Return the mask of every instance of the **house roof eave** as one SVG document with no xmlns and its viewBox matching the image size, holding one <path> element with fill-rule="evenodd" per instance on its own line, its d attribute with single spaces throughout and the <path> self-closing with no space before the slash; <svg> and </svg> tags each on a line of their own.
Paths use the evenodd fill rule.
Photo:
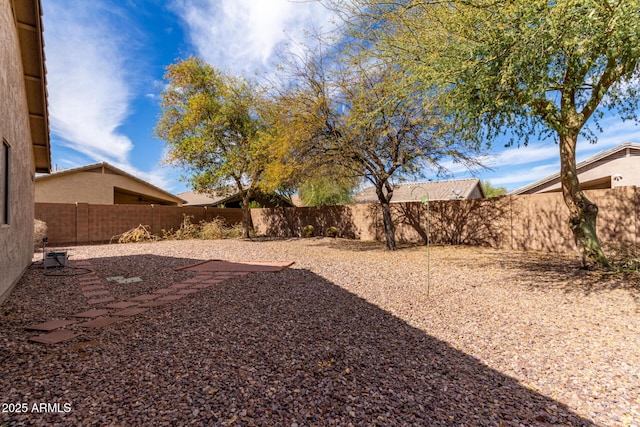
<svg viewBox="0 0 640 427">
<path fill-rule="evenodd" d="M 184 204 L 188 203 L 187 201 L 169 192 L 122 170 L 105 162 L 100 162 L 92 164 L 63 170 L 44 175 L 36 176 L 35 180 L 38 181 L 54 179 L 58 177 L 90 170 L 99 167 L 103 167 L 110 170 L 115 173 L 126 177 L 156 190 L 167 196 L 170 200 Z"/>
<path fill-rule="evenodd" d="M 26 92 L 34 162 L 35 172 L 40 173 L 49 173 L 51 169 L 51 159 L 48 106 L 48 100 L 42 17 L 42 6 L 40 0 L 25 0 L 19 1 L 13 0 L 11 4 L 14 12 L 20 47 L 24 82 Z"/>
<path fill-rule="evenodd" d="M 640 150 L 640 144 L 631 142 L 626 142 L 622 144 L 607 150 L 604 150 L 584 160 L 576 165 L 576 170 L 579 174 L 582 169 L 598 161 L 613 155 L 623 150 L 628 149 Z M 560 173 L 557 172 L 553 174 L 510 192 L 509 195 L 518 195 L 523 194 L 532 189 L 549 183 L 560 178 Z"/>
</svg>

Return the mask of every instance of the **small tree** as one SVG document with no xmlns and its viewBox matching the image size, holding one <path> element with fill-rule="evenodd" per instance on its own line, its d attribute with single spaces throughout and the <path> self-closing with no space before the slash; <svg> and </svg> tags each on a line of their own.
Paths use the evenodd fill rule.
<svg viewBox="0 0 640 427">
<path fill-rule="evenodd" d="M 481 186 L 484 194 L 486 198 L 490 198 L 499 197 L 504 195 L 508 192 L 505 187 L 494 187 L 490 181 L 486 180 L 481 182 Z"/>
<path fill-rule="evenodd" d="M 357 180 L 349 177 L 340 177 L 318 176 L 307 179 L 298 189 L 298 194 L 305 206 L 321 206 L 347 204 L 352 202 L 352 193 L 357 185 Z"/>
<path fill-rule="evenodd" d="M 213 194 L 237 190 L 242 196 L 242 238 L 248 238 L 250 225 L 250 199 L 262 176 L 267 158 L 262 133 L 264 128 L 260 108 L 264 103 L 256 86 L 245 79 L 226 75 L 195 56 L 168 66 L 164 77 L 168 84 L 162 95 L 161 106 L 162 112 L 155 133 L 167 142 L 168 148 L 165 161 L 182 166 L 190 174 L 188 181 L 195 190 Z"/>
<path fill-rule="evenodd" d="M 282 128 L 294 129 L 297 143 L 293 150 L 325 165 L 338 165 L 345 170 L 348 177 L 360 177 L 372 183 L 382 209 L 386 246 L 390 250 L 396 250 L 395 229 L 391 216 L 390 203 L 394 190 L 392 182 L 394 178 L 418 175 L 422 168 L 430 167 L 441 170 L 439 162 L 443 157 L 451 157 L 460 161 L 468 160 L 468 147 L 457 143 L 449 134 L 451 124 L 440 118 L 437 107 L 412 84 L 402 69 L 389 62 L 379 60 L 369 54 L 368 50 L 354 42 L 347 51 L 334 52 L 331 56 L 324 52 L 311 53 L 293 68 L 293 80 L 282 97 L 281 105 L 292 105 L 291 113 L 283 115 L 288 124 Z"/>
</svg>

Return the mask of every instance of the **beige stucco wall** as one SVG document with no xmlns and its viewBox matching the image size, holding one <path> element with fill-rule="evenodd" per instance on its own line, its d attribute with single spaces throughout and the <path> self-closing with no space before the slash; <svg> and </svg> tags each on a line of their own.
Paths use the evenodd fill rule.
<svg viewBox="0 0 640 427">
<path fill-rule="evenodd" d="M 117 175 L 106 169 L 105 172 L 97 172 L 83 171 L 55 176 L 49 176 L 36 180 L 35 191 L 35 199 L 37 203 L 65 203 L 114 204 L 114 187 L 146 195 L 175 204 L 175 200 L 169 199 L 166 194 L 135 180 L 122 175 Z"/>
<path fill-rule="evenodd" d="M 401 241 L 426 242 L 429 237 L 435 244 L 457 244 L 486 246 L 505 249 L 575 253 L 576 247 L 572 233 L 568 226 L 568 211 L 560 192 L 484 199 L 435 201 L 427 205 L 417 202 L 392 204 L 392 214 L 396 227 L 396 238 Z M 372 204 L 358 204 L 337 206 L 295 208 L 251 209 L 252 222 L 257 235 L 280 237 L 302 236 L 302 227 L 313 224 L 317 235 L 322 235 L 329 226 L 337 227 L 339 237 L 364 240 L 383 240 L 384 234 L 380 206 Z M 614 189 L 586 191 L 587 196 L 599 206 L 597 225 L 599 238 L 605 248 L 631 248 L 635 251 L 638 244 L 639 190 L 635 187 L 619 187 Z"/>
<path fill-rule="evenodd" d="M 629 157 L 614 158 L 605 163 L 599 163 L 590 167 L 587 167 L 579 171 L 578 178 L 581 183 L 585 183 L 605 177 L 619 175 L 617 179 L 611 179 L 611 188 L 626 186 L 635 186 L 640 187 L 640 157 L 636 156 L 627 156 Z M 554 180 L 549 184 L 532 189 L 532 193 L 539 193 L 555 191 L 561 191 L 559 178 Z"/>
<path fill-rule="evenodd" d="M 33 179 L 34 173 L 33 151 L 28 117 L 28 112 L 18 39 L 12 8 L 9 0 L 0 0 L 0 145 L 3 138 L 10 144 L 9 225 L 0 225 L 0 303 L 4 300 L 25 269 L 29 266 L 33 255 L 32 235 L 33 231 L 34 201 Z"/>
</svg>

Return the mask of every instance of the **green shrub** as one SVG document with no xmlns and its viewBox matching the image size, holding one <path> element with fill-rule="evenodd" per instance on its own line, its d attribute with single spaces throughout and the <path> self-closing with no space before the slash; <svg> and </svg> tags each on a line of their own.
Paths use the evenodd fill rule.
<svg viewBox="0 0 640 427">
<path fill-rule="evenodd" d="M 325 236 L 328 237 L 333 237 L 333 238 L 337 237 L 338 233 L 338 232 L 337 228 L 332 226 L 332 227 L 327 228 L 325 231 Z"/>
<path fill-rule="evenodd" d="M 314 236 L 315 228 L 311 225 L 306 225 L 302 230 L 302 236 L 306 238 L 312 237 Z"/>
</svg>

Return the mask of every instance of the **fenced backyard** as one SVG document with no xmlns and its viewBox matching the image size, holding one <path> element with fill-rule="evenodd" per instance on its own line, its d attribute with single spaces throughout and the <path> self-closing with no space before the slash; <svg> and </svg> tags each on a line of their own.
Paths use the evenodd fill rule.
<svg viewBox="0 0 640 427">
<path fill-rule="evenodd" d="M 3 370 L 0 385 L 5 402 L 48 402 L 70 410 L 50 413 L 0 412 L 0 425 L 168 425 L 193 423 L 203 425 L 498 425 L 636 426 L 640 421 L 640 299 L 637 273 L 614 275 L 580 269 L 574 256 L 459 246 L 432 246 L 429 270 L 426 247 L 408 245 L 391 254 L 380 242 L 302 238 L 209 241 L 189 240 L 68 247 L 71 263 L 90 268 L 94 278 L 89 282 L 81 276 L 46 276 L 35 266 L 27 272 L 0 312 L 0 360 Z M 291 268 L 276 273 L 258 272 L 212 280 L 200 278 L 180 268 L 208 259 L 296 262 Z M 64 329 L 74 337 L 59 344 L 30 343 L 30 327 L 54 319 L 66 319 Z M 92 304 L 90 294 L 101 292 L 113 297 L 116 301 Z M 89 316 L 87 310 L 109 312 L 90 321 L 73 316 Z M 111 277 L 138 278 L 137 282 L 115 281 Z"/>
<path fill-rule="evenodd" d="M 567 225 L 567 211 L 560 193 L 514 196 L 490 199 L 435 201 L 428 204 L 417 202 L 392 204 L 397 240 L 407 242 L 427 242 L 427 229 L 432 243 L 479 246 L 507 249 L 565 253 L 575 251 L 573 237 Z M 152 234 L 162 236 L 162 230 L 179 229 L 186 215 L 193 224 L 221 217 L 228 226 L 240 223 L 242 216 L 240 209 L 218 209 L 195 207 L 65 204 L 36 203 L 35 217 L 47 223 L 49 242 L 53 244 L 78 244 L 108 242 L 112 237 L 143 224 L 149 226 Z M 251 209 L 251 215 L 256 235 L 272 237 L 300 237 L 305 226 L 312 225 L 317 236 L 323 236 L 331 226 L 337 229 L 338 237 L 368 241 L 376 241 L 384 238 L 381 210 L 378 205 L 359 204 L 322 207 Z M 587 191 L 588 196 L 599 206 L 598 227 L 599 236 L 604 246 L 635 250 L 639 237 L 638 222 L 639 200 L 637 187 L 621 187 L 616 189 Z"/>
<path fill-rule="evenodd" d="M 575 251 L 573 236 L 568 226 L 568 214 L 560 193 L 551 193 L 486 199 L 437 201 L 426 204 L 421 202 L 403 203 L 392 203 L 392 214 L 396 227 L 396 239 L 406 242 L 427 242 L 427 229 L 433 244 L 467 245 L 519 250 L 528 250 L 565 253 Z M 252 210 L 252 219 L 257 235 L 284 237 L 300 236 L 302 228 L 307 225 L 312 225 L 317 235 L 322 236 L 329 227 L 337 227 L 339 237 L 363 240 L 384 240 L 381 208 L 377 205 L 366 205 L 362 204 L 325 207 L 259 209 Z M 638 219 L 639 201 L 636 187 L 621 187 L 616 189 L 587 191 L 587 196 L 599 206 L 598 227 L 599 237 L 604 246 L 635 248 L 638 242 Z"/>
</svg>

